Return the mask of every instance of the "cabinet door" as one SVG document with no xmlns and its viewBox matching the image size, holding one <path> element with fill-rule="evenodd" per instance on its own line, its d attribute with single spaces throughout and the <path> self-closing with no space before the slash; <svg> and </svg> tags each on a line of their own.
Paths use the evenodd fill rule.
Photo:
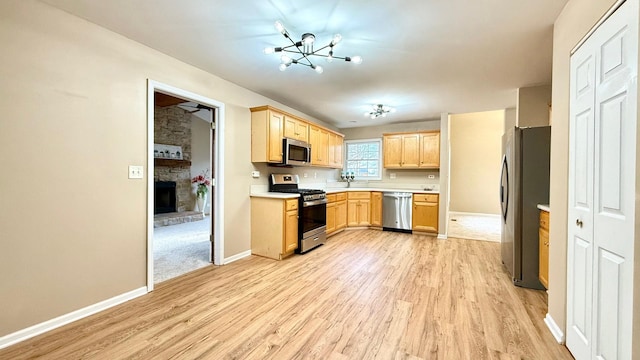
<svg viewBox="0 0 640 360">
<path fill-rule="evenodd" d="M 336 206 L 336 230 L 339 230 L 347 227 L 347 201 L 339 201 Z"/>
<path fill-rule="evenodd" d="M 290 252 L 298 248 L 298 210 L 293 210 L 291 211 L 287 211 L 285 217 L 285 228 L 283 252 L 285 253 Z"/>
<path fill-rule="evenodd" d="M 358 221 L 359 221 L 358 217 L 359 213 L 359 204 L 360 200 L 348 200 L 347 203 L 347 226 L 357 226 L 359 225 Z"/>
<path fill-rule="evenodd" d="M 539 231 L 539 279 L 542 284 L 548 289 L 548 277 L 549 255 L 549 235 L 547 230 L 540 228 Z"/>
<path fill-rule="evenodd" d="M 414 198 L 412 217 L 412 229 L 415 231 L 432 232 L 437 233 L 438 229 L 438 202 L 432 202 L 416 201 Z"/>
<path fill-rule="evenodd" d="M 358 218 L 357 220 L 358 226 L 368 226 L 372 223 L 370 223 L 370 218 L 371 204 L 370 200 L 359 200 L 358 208 L 357 213 Z"/>
<path fill-rule="evenodd" d="M 286 116 L 285 116 L 283 121 L 284 125 L 284 129 L 283 131 L 284 137 L 295 139 L 297 139 L 296 128 L 296 126 L 297 120 L 293 118 Z"/>
<path fill-rule="evenodd" d="M 268 160 L 271 162 L 282 162 L 282 139 L 284 134 L 283 127 L 284 115 L 275 111 L 269 110 L 269 120 L 268 147 Z"/>
<path fill-rule="evenodd" d="M 393 135 L 389 136 L 383 136 L 383 163 L 385 168 L 397 168 L 401 167 L 402 157 L 402 135 Z"/>
<path fill-rule="evenodd" d="M 329 134 L 326 130 L 319 128 L 315 126 L 310 126 L 309 133 L 310 136 L 309 139 L 311 146 L 311 164 L 324 166 L 328 165 L 328 148 Z"/>
<path fill-rule="evenodd" d="M 410 134 L 402 136 L 402 153 L 401 168 L 418 168 L 420 159 L 420 138 L 419 134 Z"/>
<path fill-rule="evenodd" d="M 371 192 L 371 226 L 382 226 L 382 192 Z"/>
<path fill-rule="evenodd" d="M 342 168 L 343 164 L 342 156 L 343 140 L 342 136 L 333 133 L 329 133 L 329 143 L 328 147 L 329 153 L 329 159 L 328 163 L 330 167 L 337 168 Z"/>
<path fill-rule="evenodd" d="M 439 168 L 440 160 L 440 132 L 434 132 L 432 133 L 426 133 L 420 134 L 420 168 Z"/>
<path fill-rule="evenodd" d="M 336 229 L 336 212 L 337 208 L 335 202 L 331 203 L 326 204 L 326 233 L 328 234 L 334 232 Z"/>
</svg>

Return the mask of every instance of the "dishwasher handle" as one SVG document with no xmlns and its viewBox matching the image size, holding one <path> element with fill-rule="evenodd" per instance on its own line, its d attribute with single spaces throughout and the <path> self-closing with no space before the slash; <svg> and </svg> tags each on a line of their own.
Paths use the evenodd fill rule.
<svg viewBox="0 0 640 360">
<path fill-rule="evenodd" d="M 383 193 L 383 196 L 386 197 L 390 197 L 398 199 L 401 198 L 411 198 L 413 194 L 409 193 Z"/>
</svg>

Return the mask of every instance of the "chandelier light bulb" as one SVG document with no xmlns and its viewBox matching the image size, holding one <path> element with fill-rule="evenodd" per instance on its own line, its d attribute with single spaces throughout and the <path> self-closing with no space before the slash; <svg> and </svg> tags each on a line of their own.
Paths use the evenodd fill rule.
<svg viewBox="0 0 640 360">
<path fill-rule="evenodd" d="M 353 62 L 355 64 L 361 64 L 363 60 L 361 56 L 353 56 L 355 57 L 351 57 L 351 62 Z"/>
<path fill-rule="evenodd" d="M 337 44 L 342 40 L 342 36 L 339 34 L 335 34 L 331 42 L 330 46 L 333 46 Z"/>
<path fill-rule="evenodd" d="M 281 60 L 282 64 L 288 65 L 291 64 L 292 60 L 288 55 L 284 54 L 281 56 Z"/>
<path fill-rule="evenodd" d="M 275 27 L 280 33 L 284 35 L 286 32 L 286 30 L 283 25 L 280 21 L 276 21 L 275 23 Z"/>
<path fill-rule="evenodd" d="M 281 71 L 285 71 L 289 65 L 283 63 L 279 65 L 279 70 Z"/>
<path fill-rule="evenodd" d="M 271 54 L 275 52 L 275 49 L 272 47 L 266 47 L 264 50 L 264 54 Z"/>
<path fill-rule="evenodd" d="M 314 66 L 316 65 L 312 66 L 312 67 L 318 74 L 322 74 L 323 72 L 323 68 L 320 66 Z"/>
</svg>

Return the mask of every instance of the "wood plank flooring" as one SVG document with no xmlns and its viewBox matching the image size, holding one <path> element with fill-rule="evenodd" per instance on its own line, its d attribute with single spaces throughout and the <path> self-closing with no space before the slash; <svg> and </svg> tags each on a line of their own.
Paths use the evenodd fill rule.
<svg viewBox="0 0 640 360">
<path fill-rule="evenodd" d="M 0 351 L 0 359 L 335 359 L 573 359 L 565 347 L 557 344 L 543 322 L 546 311 L 546 292 L 513 287 L 500 261 L 500 243 L 455 239 L 437 240 L 428 236 L 366 230 L 344 231 L 328 239 L 328 243 L 304 255 L 297 255 L 280 262 L 254 256 L 220 267 L 210 266 L 158 285 L 152 293 Z"/>
</svg>

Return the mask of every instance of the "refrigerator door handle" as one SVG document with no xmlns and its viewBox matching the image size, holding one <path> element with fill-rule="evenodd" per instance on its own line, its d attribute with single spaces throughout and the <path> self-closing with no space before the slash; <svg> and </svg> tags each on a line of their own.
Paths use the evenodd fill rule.
<svg viewBox="0 0 640 360">
<path fill-rule="evenodd" d="M 507 160 L 506 155 L 503 156 L 503 161 L 501 173 L 500 194 L 502 213 L 504 219 L 506 222 L 508 209 L 509 201 L 509 180 Z"/>
</svg>

